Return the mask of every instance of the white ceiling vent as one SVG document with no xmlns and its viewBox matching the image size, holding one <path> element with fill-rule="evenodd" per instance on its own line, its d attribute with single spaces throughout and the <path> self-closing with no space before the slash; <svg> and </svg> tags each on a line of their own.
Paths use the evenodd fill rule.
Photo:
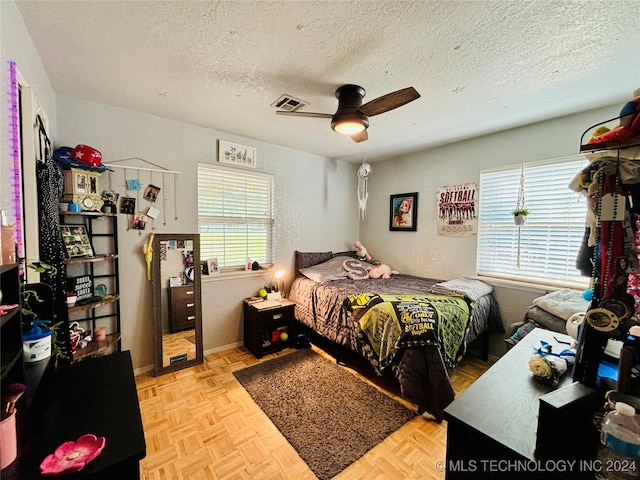
<svg viewBox="0 0 640 480">
<path fill-rule="evenodd" d="M 293 112 L 299 110 L 304 107 L 309 103 L 305 101 L 287 94 L 283 94 L 274 102 L 270 105 L 278 109 Z"/>
</svg>

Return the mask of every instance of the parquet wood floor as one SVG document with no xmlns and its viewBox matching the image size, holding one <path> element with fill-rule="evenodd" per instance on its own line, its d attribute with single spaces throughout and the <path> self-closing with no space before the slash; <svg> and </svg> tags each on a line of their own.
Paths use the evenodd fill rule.
<svg viewBox="0 0 640 480">
<path fill-rule="evenodd" d="M 205 357 L 204 364 L 158 377 L 148 374 L 138 375 L 136 381 L 148 453 L 141 463 L 141 478 L 148 480 L 241 480 L 247 479 L 268 480 L 311 480 L 317 478 L 234 377 L 232 372 L 274 357 L 291 353 L 291 349 L 257 359 L 243 348 L 236 348 Z M 428 479 L 444 480 L 444 473 L 437 470 L 436 461 L 445 459 L 446 422 L 436 423 L 427 416 L 418 415 L 334 478 L 337 480 Z M 490 363 L 468 354 L 456 370 L 451 373 L 451 381 L 457 394 L 461 392 L 490 367 Z M 389 391 L 376 386 L 411 408 L 415 408 Z M 314 346 L 314 350 L 330 358 L 329 354 Z M 348 369 L 368 383 L 366 377 Z"/>
</svg>

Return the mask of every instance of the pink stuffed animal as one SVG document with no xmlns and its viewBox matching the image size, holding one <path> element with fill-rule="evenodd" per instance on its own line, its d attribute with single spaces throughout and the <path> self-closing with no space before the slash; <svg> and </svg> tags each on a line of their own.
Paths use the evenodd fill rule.
<svg viewBox="0 0 640 480">
<path fill-rule="evenodd" d="M 354 241 L 354 246 L 356 249 L 356 255 L 359 260 L 364 261 L 370 261 L 372 258 L 365 247 L 364 246 L 359 240 Z"/>
<path fill-rule="evenodd" d="M 376 279 L 380 278 L 387 279 L 392 275 L 399 274 L 399 272 L 391 269 L 388 265 L 384 264 L 379 264 L 372 267 L 369 271 L 369 278 Z"/>
</svg>

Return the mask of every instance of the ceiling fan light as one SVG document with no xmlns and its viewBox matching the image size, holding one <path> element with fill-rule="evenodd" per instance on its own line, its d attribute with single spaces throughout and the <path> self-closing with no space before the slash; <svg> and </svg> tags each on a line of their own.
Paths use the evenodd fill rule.
<svg viewBox="0 0 640 480">
<path fill-rule="evenodd" d="M 331 124 L 331 128 L 338 133 L 346 135 L 352 135 L 364 131 L 369 125 L 368 119 L 365 115 L 357 113 L 349 113 L 347 114 L 341 114 L 335 115 Z"/>
<path fill-rule="evenodd" d="M 362 123 L 355 121 L 345 121 L 341 122 L 334 126 L 334 130 L 339 133 L 347 135 L 351 135 L 357 133 L 359 133 L 365 129 L 364 125 Z"/>
</svg>

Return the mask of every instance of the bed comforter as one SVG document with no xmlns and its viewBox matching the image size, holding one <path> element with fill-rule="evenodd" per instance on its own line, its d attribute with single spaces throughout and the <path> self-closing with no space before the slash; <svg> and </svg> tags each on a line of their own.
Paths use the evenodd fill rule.
<svg viewBox="0 0 640 480">
<path fill-rule="evenodd" d="M 297 277 L 292 284 L 289 298 L 296 302 L 295 313 L 296 319 L 324 337 L 364 356 L 379 372 L 385 368 L 392 368 L 404 396 L 418 406 L 419 410 L 428 412 L 438 421 L 442 421 L 444 408 L 453 401 L 455 393 L 449 381 L 447 367 L 454 367 L 465 352 L 467 344 L 489 330 L 491 325 L 500 325 L 499 311 L 493 294 L 483 295 L 473 300 L 462 295 L 433 295 L 428 293 L 440 280 L 401 274 L 385 279 L 352 280 L 348 278 L 319 283 L 302 276 Z"/>
</svg>

